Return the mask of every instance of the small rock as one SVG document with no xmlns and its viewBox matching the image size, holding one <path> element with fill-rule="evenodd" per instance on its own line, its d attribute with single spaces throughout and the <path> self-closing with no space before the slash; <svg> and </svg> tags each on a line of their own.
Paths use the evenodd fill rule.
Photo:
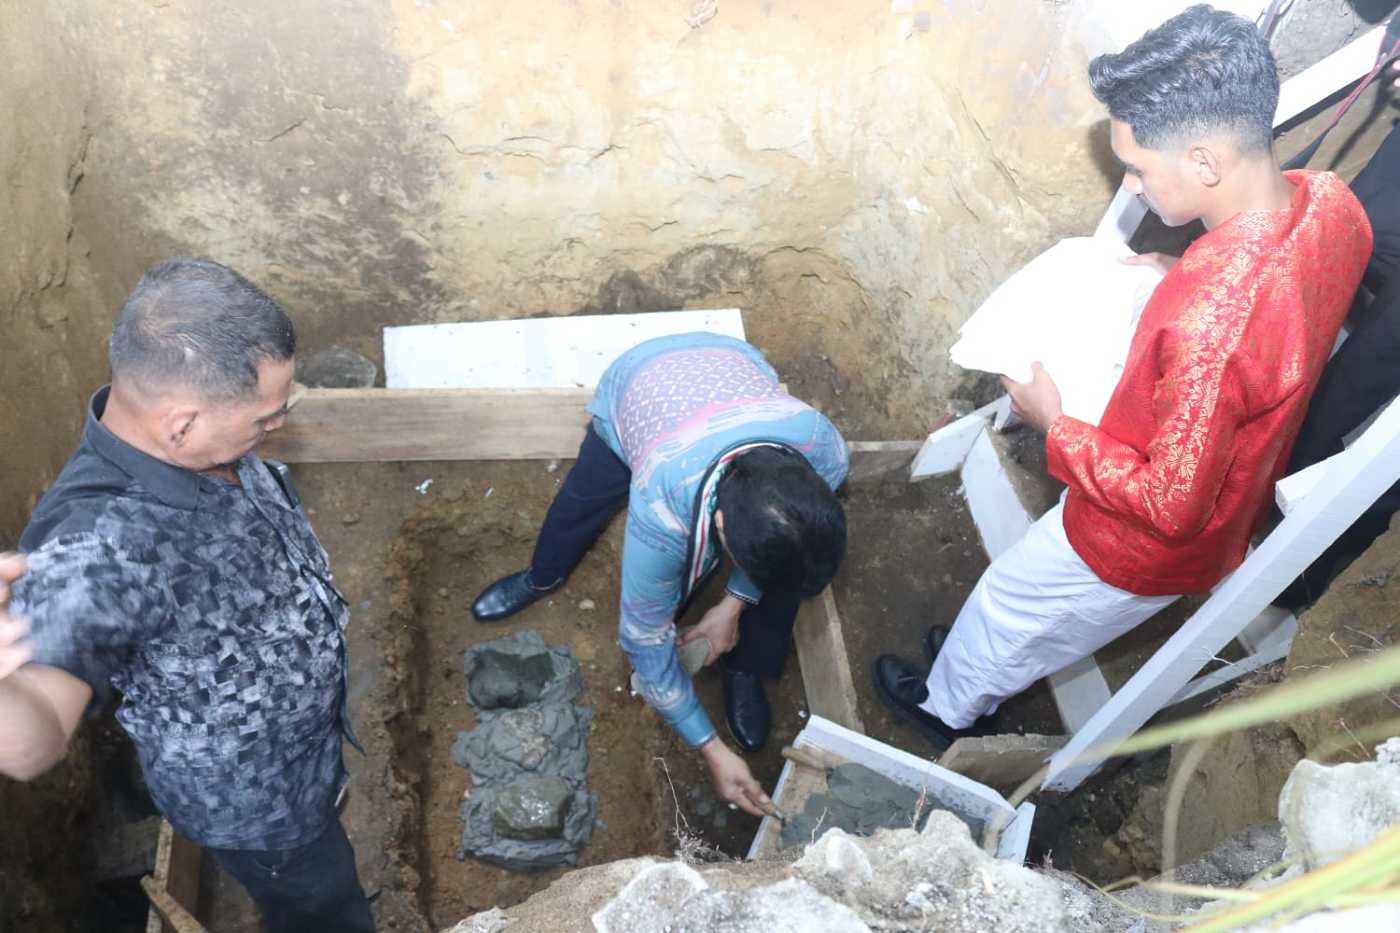
<svg viewBox="0 0 1400 933">
<path fill-rule="evenodd" d="M 438 588 L 437 595 L 441 598 L 445 598 L 449 595 L 449 591 L 445 588 Z"/>
<path fill-rule="evenodd" d="M 358 524 L 361 520 L 361 516 L 357 513 L 345 513 L 341 519 L 343 525 L 353 525 Z"/>
<path fill-rule="evenodd" d="M 591 917 L 592 923 L 599 933 L 663 933 L 671 929 L 669 921 L 690 897 L 708 888 L 708 884 L 693 868 L 678 862 L 662 862 L 643 869 L 605 906 Z"/>
<path fill-rule="evenodd" d="M 700 636 L 677 648 L 681 665 L 687 674 L 692 676 L 702 668 L 709 656 L 711 648 L 711 643 L 706 637 Z"/>
<path fill-rule="evenodd" d="M 590 599 L 583 599 L 578 604 L 578 609 L 581 611 L 592 611 L 596 609 L 596 603 Z"/>
<path fill-rule="evenodd" d="M 497 832 L 508 837 L 525 840 L 558 838 L 562 835 L 569 808 L 573 798 L 573 792 L 568 783 L 559 777 L 549 776 L 522 780 L 502 788 L 497 795 L 493 823 Z"/>
<path fill-rule="evenodd" d="M 793 866 L 802 874 L 815 873 L 834 876 L 853 886 L 865 883 L 873 879 L 874 871 L 867 854 L 847 834 L 838 828 L 833 828 L 826 831 L 816 843 L 808 846 L 805 853 Z"/>
</svg>

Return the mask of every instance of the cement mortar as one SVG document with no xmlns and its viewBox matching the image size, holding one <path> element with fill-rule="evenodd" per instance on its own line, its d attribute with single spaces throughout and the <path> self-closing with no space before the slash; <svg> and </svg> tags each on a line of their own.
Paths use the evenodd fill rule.
<svg viewBox="0 0 1400 933">
<path fill-rule="evenodd" d="M 465 826 L 460 857 L 470 855 L 511 870 L 526 871 L 576 863 L 577 851 L 590 840 L 596 817 L 596 800 L 586 787 L 588 758 L 586 742 L 593 711 L 573 705 L 582 687 L 578 665 L 567 649 L 548 647 L 539 633 L 527 631 L 472 647 L 464 657 L 468 701 L 478 710 L 479 726 L 459 735 L 453 750 L 454 760 L 473 774 L 473 789 L 461 812 Z"/>
<path fill-rule="evenodd" d="M 549 648 L 537 632 L 524 631 L 470 648 L 465 654 L 464 666 L 468 686 L 467 700 L 481 713 L 502 708 L 516 708 L 530 704 L 570 703 L 576 699 L 581 689 L 581 680 L 577 662 L 566 648 Z"/>
<path fill-rule="evenodd" d="M 931 789 L 921 793 L 895 782 L 863 765 L 849 763 L 827 770 L 828 793 L 810 796 L 800 814 L 790 815 L 780 831 L 779 848 L 784 849 L 810 844 L 815 838 L 833 828 L 855 835 L 868 836 L 881 829 L 922 828 L 933 810 L 945 810 L 963 821 L 973 836 L 980 837 L 984 827 L 983 819 L 966 815 L 941 799 Z"/>
<path fill-rule="evenodd" d="M 586 741 L 592 711 L 570 705 L 551 704 L 509 711 L 487 718 L 476 729 L 459 734 L 452 753 L 458 764 L 471 771 L 476 781 L 503 784 L 516 780 L 522 773 L 562 775 L 582 785 L 587 765 Z"/>
</svg>

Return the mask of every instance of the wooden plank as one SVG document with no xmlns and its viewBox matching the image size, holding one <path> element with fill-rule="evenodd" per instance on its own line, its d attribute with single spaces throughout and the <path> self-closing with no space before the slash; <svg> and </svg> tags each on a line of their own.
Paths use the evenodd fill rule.
<svg viewBox="0 0 1400 933">
<path fill-rule="evenodd" d="M 797 651 L 809 712 L 855 731 L 863 731 L 863 724 L 859 714 L 855 689 L 834 596 L 829 586 L 818 597 L 803 601 L 795 624 L 793 638 Z"/>
<path fill-rule="evenodd" d="M 208 933 L 207 929 L 163 888 L 152 876 L 148 875 L 141 878 L 141 885 L 152 904 L 152 912 L 159 915 L 164 922 L 165 928 L 173 933 Z"/>
<path fill-rule="evenodd" d="M 159 835 L 153 883 L 184 910 L 193 916 L 197 910 L 202 852 L 196 844 L 174 831 L 168 821 L 162 820 Z M 169 914 L 158 910 L 153 897 L 153 908 L 148 918 L 147 933 L 184 933 L 168 921 Z"/>
<path fill-rule="evenodd" d="M 1050 756 L 1068 742 L 1068 736 L 1058 736 L 1008 734 L 1004 735 L 959 737 L 938 760 L 938 765 L 982 783 L 1004 794 L 1011 793 L 1043 766 Z"/>
<path fill-rule="evenodd" d="M 270 435 L 258 451 L 261 456 L 288 462 L 368 462 L 436 460 L 573 459 L 576 455 L 590 418 L 585 409 L 594 392 L 588 389 L 370 389 L 307 389 L 299 396 L 284 426 Z M 865 441 L 850 443 L 850 482 L 873 481 L 908 468 L 922 441 Z"/>
<path fill-rule="evenodd" d="M 1132 734 L 1183 690 L 1201 668 L 1265 609 L 1266 605 L 1387 489 L 1400 479 L 1400 400 L 1392 401 L 1372 425 L 1333 465 L 1313 493 L 1303 500 L 1177 632 L 1054 757 L 1044 787 L 1056 790 L 1071 791 L 1102 763 L 1115 744 Z"/>
<path fill-rule="evenodd" d="M 850 461 L 847 483 L 877 482 L 897 475 L 904 479 L 908 478 L 915 455 L 919 453 L 925 442 L 921 441 L 853 441 L 848 444 Z"/>
<path fill-rule="evenodd" d="M 568 315 L 507 320 L 385 327 L 383 333 L 386 385 L 391 388 L 564 388 L 596 386 L 601 375 L 616 358 L 639 343 L 656 337 L 703 331 L 745 340 L 742 313 L 736 308 L 582 316 Z"/>
<path fill-rule="evenodd" d="M 310 389 L 288 415 L 285 425 L 270 435 L 259 450 L 260 456 L 289 462 L 359 462 L 453 460 L 567 459 L 575 458 L 589 420 L 585 408 L 594 393 L 589 389 Z"/>
</svg>

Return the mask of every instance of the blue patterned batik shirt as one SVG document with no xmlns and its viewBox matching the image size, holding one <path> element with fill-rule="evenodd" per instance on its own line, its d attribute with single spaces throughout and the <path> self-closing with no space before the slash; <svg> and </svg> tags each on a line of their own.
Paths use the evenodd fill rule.
<svg viewBox="0 0 1400 933">
<path fill-rule="evenodd" d="M 93 396 L 81 444 L 36 510 L 20 542 L 30 568 L 14 589 L 13 610 L 31 620 L 36 662 L 63 669 L 91 685 L 96 709 L 116 691 L 122 698 L 116 714 L 135 744 L 153 800 L 176 829 L 205 848 L 286 849 L 314 841 L 334 817 L 334 801 L 345 780 L 340 739 L 349 734 L 345 703 L 347 605 L 333 585 L 326 556 L 281 465 L 246 455 L 236 466 L 238 484 L 188 471 L 156 459 L 123 442 L 99 422 L 109 392 L 105 388 Z"/>
<path fill-rule="evenodd" d="M 692 333 L 652 339 L 626 352 L 607 369 L 588 408 L 599 437 L 632 470 L 622 562 L 619 640 L 637 672 L 643 696 L 690 746 L 702 745 L 716 733 L 676 655 L 674 618 L 686 594 L 688 582 L 719 562 L 717 546 L 698 549 L 698 567 L 686 567 L 696 529 L 708 527 L 715 505 L 712 497 L 700 505 L 707 514 L 697 516 L 697 495 L 707 477 L 724 468 L 725 456 L 746 445 L 777 444 L 801 454 L 834 490 L 845 480 L 849 453 L 842 437 L 825 415 L 787 394 L 763 353 L 743 341 L 708 333 Z M 763 595 L 748 576 L 736 568 L 727 580 L 727 591 L 748 603 L 757 603 Z"/>
</svg>

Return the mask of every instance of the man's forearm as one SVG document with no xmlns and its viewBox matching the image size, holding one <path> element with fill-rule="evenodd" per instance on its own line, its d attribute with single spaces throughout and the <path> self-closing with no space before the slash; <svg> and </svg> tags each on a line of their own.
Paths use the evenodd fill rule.
<svg viewBox="0 0 1400 933">
<path fill-rule="evenodd" d="M 35 677 L 29 669 L 23 669 L 0 681 L 0 774 L 14 780 L 29 781 L 45 773 L 62 759 L 66 751 L 68 735 L 59 712 L 38 686 Z"/>
</svg>

